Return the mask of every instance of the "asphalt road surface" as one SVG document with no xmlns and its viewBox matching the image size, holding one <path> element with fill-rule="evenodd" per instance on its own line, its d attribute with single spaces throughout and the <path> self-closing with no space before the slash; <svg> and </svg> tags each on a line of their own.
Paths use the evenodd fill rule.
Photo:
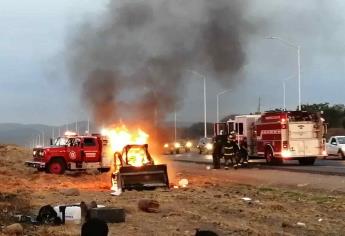
<svg viewBox="0 0 345 236">
<path fill-rule="evenodd" d="M 249 168 L 255 168 L 270 169 L 287 171 L 311 173 L 333 175 L 345 175 L 345 160 L 341 160 L 335 157 L 329 157 L 326 159 L 317 159 L 314 165 L 310 166 L 303 166 L 299 165 L 298 161 L 284 161 L 284 164 L 272 166 L 265 163 L 265 160 L 250 160 Z M 172 160 L 182 162 L 190 162 L 200 164 L 212 165 L 212 155 L 200 155 L 196 153 L 182 153 L 184 154 L 172 155 L 168 155 L 167 157 Z"/>
</svg>

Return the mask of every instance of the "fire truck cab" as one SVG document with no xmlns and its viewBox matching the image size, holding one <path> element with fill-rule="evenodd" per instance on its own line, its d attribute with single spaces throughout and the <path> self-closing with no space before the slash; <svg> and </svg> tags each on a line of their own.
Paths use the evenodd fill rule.
<svg viewBox="0 0 345 236">
<path fill-rule="evenodd" d="M 49 173 L 58 174 L 63 174 L 67 170 L 76 170 L 97 169 L 102 171 L 109 170 L 112 164 L 112 154 L 107 152 L 107 140 L 98 135 L 93 135 L 81 136 L 74 133 L 68 133 L 54 140 L 49 147 L 39 147 L 33 149 L 33 161 L 26 161 L 25 164 L 30 167 L 36 168 L 39 170 L 44 170 Z"/>
<path fill-rule="evenodd" d="M 258 115 L 245 115 L 235 116 L 235 118 L 230 120 L 225 123 L 217 123 L 215 126 L 215 134 L 221 130 L 227 134 L 234 130 L 239 143 L 245 136 L 247 140 L 249 158 L 265 158 L 267 163 L 272 164 L 278 164 L 283 162 L 283 160 L 298 160 L 301 165 L 313 165 L 316 157 L 323 157 L 327 155 L 325 148 L 325 136 L 327 129 L 323 118 L 319 115 L 321 114 L 302 111 L 281 111 L 277 112 L 268 112 Z"/>
</svg>

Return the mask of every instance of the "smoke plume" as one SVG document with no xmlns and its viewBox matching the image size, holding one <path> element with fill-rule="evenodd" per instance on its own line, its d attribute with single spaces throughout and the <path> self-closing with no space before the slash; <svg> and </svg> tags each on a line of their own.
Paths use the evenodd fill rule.
<svg viewBox="0 0 345 236">
<path fill-rule="evenodd" d="M 67 64 L 72 84 L 81 92 L 81 97 L 92 113 L 97 123 L 108 123 L 115 122 L 121 119 L 130 119 L 153 124 L 165 119 L 168 114 L 180 108 L 184 92 L 184 88 L 192 76 L 189 70 L 196 70 L 202 73 L 206 73 L 225 86 L 231 86 L 246 61 L 246 57 L 244 49 L 249 36 L 255 33 L 255 22 L 246 18 L 247 1 L 239 0 L 228 1 L 224 0 L 192 0 L 188 1 L 174 0 L 153 0 L 119 1 L 111 0 L 103 14 L 94 21 L 84 23 L 68 42 L 67 51 Z"/>
</svg>

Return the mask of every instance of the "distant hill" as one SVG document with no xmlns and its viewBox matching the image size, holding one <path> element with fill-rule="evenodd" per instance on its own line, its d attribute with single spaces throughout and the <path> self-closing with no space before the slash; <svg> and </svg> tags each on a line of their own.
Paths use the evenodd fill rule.
<svg viewBox="0 0 345 236">
<path fill-rule="evenodd" d="M 48 146 L 50 138 L 54 135 L 56 138 L 59 134 L 63 134 L 68 127 L 68 130 L 75 131 L 76 129 L 76 124 L 72 123 L 67 125 L 55 126 L 51 126 L 39 124 L 30 124 L 8 123 L 0 123 L 0 143 L 5 144 L 15 144 L 25 146 L 29 146 L 36 145 L 40 143 L 42 146 L 43 142 Z M 80 133 L 84 133 L 87 129 L 87 121 L 80 121 L 77 128 Z M 90 127 L 91 132 L 93 129 L 93 127 Z"/>
<path fill-rule="evenodd" d="M 76 131 L 76 123 L 72 123 L 65 125 L 57 126 L 53 126 L 38 124 L 31 124 L 9 123 L 0 123 L 0 144 L 15 144 L 23 146 L 31 147 L 38 144 L 43 145 L 43 136 L 45 145 L 48 145 L 51 137 L 56 137 L 63 134 L 67 129 L 71 131 Z M 78 121 L 77 129 L 79 133 L 84 133 L 87 129 L 87 121 Z M 177 127 L 183 128 L 188 127 L 193 124 L 190 122 L 177 122 Z M 90 124 L 90 132 L 96 133 L 100 130 L 92 124 Z M 163 125 L 166 127 L 173 127 L 175 122 L 168 122 Z"/>
</svg>

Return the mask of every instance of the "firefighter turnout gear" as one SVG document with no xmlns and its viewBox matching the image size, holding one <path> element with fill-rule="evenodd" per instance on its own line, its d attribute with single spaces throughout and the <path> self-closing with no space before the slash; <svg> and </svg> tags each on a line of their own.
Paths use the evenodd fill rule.
<svg viewBox="0 0 345 236">
<path fill-rule="evenodd" d="M 248 146 L 247 139 L 245 136 L 241 142 L 240 143 L 239 158 L 239 160 L 240 158 L 239 163 L 245 166 L 249 165 L 248 164 Z"/>
<path fill-rule="evenodd" d="M 216 138 L 214 144 L 213 153 L 212 158 L 213 156 L 213 168 L 216 169 L 220 169 L 220 161 L 222 154 L 222 152 L 223 142 L 221 138 Z"/>
<path fill-rule="evenodd" d="M 237 144 L 233 138 L 232 135 L 224 145 L 224 152 L 223 154 L 225 163 L 225 167 L 228 168 L 230 163 L 229 162 L 231 161 L 232 166 L 235 162 L 235 166 L 238 162 L 237 157 L 238 156 L 239 148 Z"/>
</svg>

